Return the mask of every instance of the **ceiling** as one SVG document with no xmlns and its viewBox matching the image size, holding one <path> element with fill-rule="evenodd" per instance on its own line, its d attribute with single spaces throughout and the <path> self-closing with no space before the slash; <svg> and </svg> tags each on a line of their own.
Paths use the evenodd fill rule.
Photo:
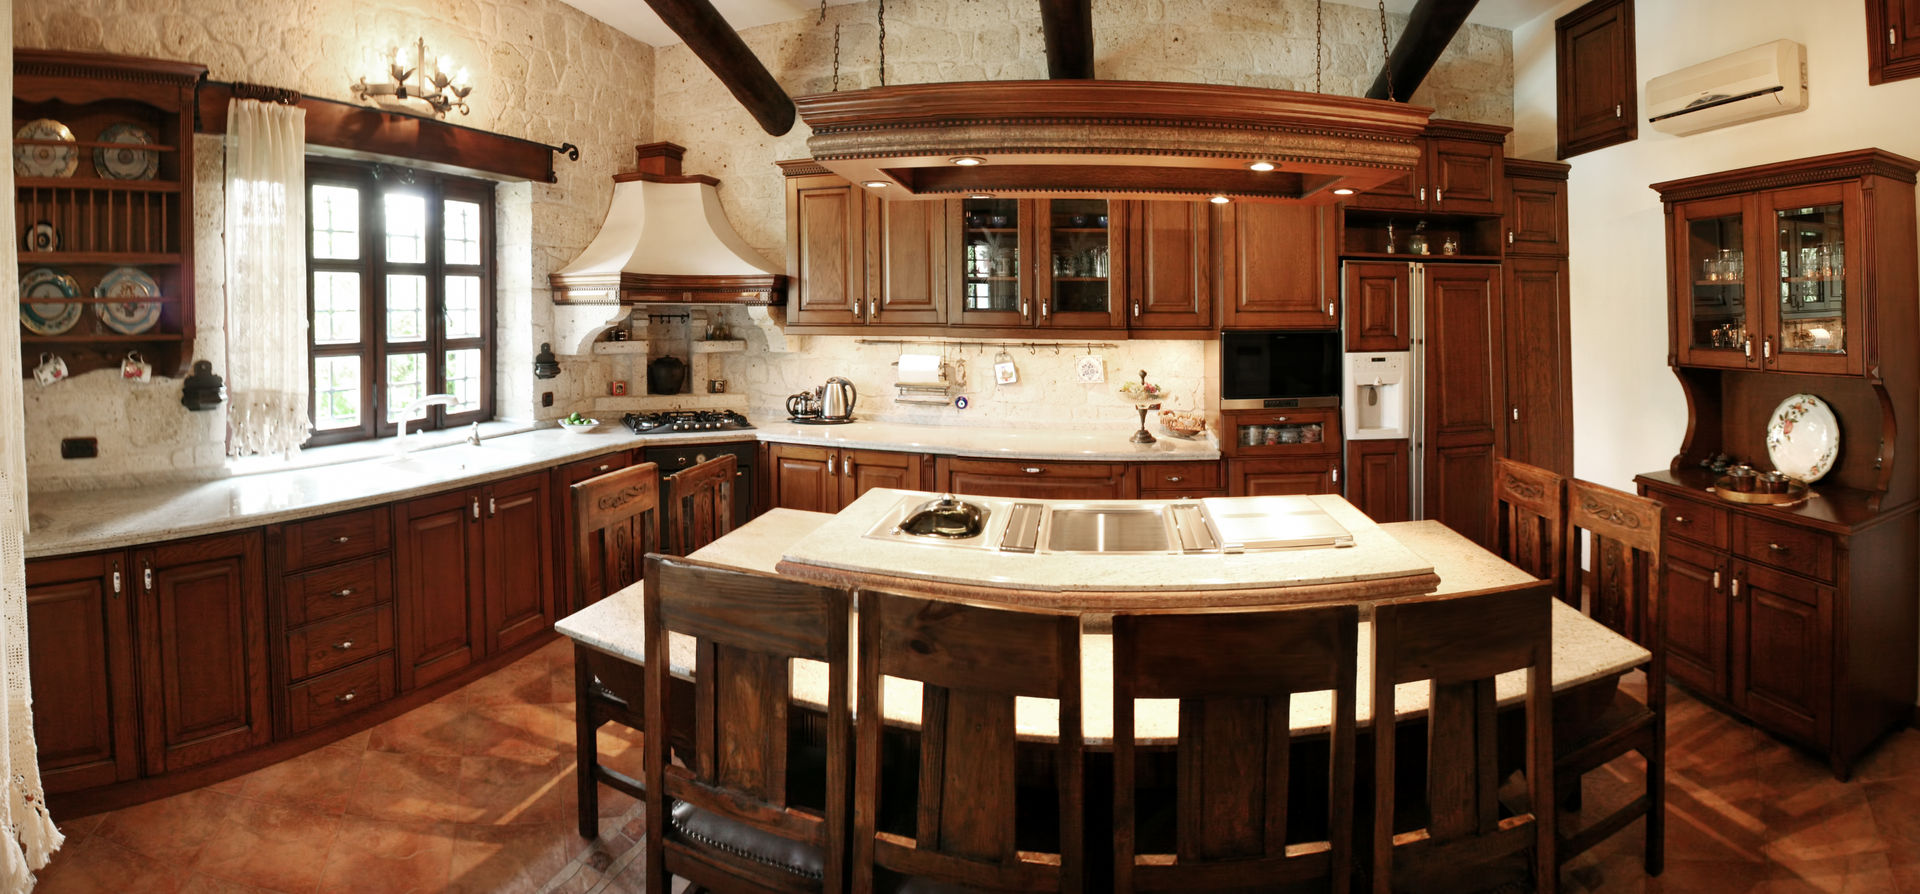
<svg viewBox="0 0 1920 894">
<path fill-rule="evenodd" d="M 642 0 L 563 0 L 569 4 L 633 37 L 656 47 L 680 43 L 679 38 L 668 29 Z M 712 0 L 714 7 L 738 30 L 776 22 L 798 19 L 818 11 L 819 3 L 802 0 Z M 1557 6 L 1560 0 L 1481 0 L 1468 22 L 1510 30 Z M 1404 14 L 1414 7 L 1415 0 L 1387 0 L 1386 6 L 1391 11 Z M 824 0 L 829 5 L 846 5 L 861 0 Z"/>
</svg>

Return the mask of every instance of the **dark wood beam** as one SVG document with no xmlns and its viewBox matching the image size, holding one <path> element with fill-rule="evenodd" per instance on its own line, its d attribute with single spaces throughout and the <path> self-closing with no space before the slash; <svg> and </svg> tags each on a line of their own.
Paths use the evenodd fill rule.
<svg viewBox="0 0 1920 894">
<path fill-rule="evenodd" d="M 1388 99 L 1390 82 L 1392 99 L 1407 102 L 1477 4 L 1477 0 L 1418 0 L 1410 14 L 1406 28 L 1392 50 L 1385 65 L 1366 95 L 1369 99 Z"/>
<path fill-rule="evenodd" d="M 797 116 L 793 101 L 709 0 L 647 0 L 648 4 L 662 20 L 710 69 L 768 134 L 779 137 L 791 130 Z"/>
<path fill-rule="evenodd" d="M 1091 0 L 1039 0 L 1045 40 L 1049 79 L 1094 79 L 1093 37 L 1091 15 Z"/>
</svg>

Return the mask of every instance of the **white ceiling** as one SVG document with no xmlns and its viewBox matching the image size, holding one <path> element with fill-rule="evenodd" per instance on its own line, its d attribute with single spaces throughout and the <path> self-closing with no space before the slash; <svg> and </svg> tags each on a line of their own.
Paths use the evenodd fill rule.
<svg viewBox="0 0 1920 894">
<path fill-rule="evenodd" d="M 563 0 L 571 5 L 633 37 L 656 47 L 680 43 L 679 38 L 661 22 L 644 0 Z M 714 6 L 736 30 L 818 14 L 819 3 L 802 0 L 712 0 Z M 1555 7 L 1559 0 L 1481 0 L 1467 21 L 1510 30 Z M 1387 0 L 1387 9 L 1405 14 L 1414 7 L 1415 0 Z M 825 0 L 830 5 L 844 5 L 861 0 Z"/>
</svg>

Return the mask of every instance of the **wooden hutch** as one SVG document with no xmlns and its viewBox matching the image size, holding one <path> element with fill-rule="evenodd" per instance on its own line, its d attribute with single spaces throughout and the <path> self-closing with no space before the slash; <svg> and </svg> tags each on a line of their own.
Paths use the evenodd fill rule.
<svg viewBox="0 0 1920 894">
<path fill-rule="evenodd" d="M 1916 554 L 1920 539 L 1915 413 L 1920 404 L 1920 300 L 1916 284 L 1915 178 L 1920 162 L 1878 150 L 1862 150 L 1657 183 L 1667 214 L 1671 365 L 1685 392 L 1690 414 L 1686 437 L 1667 470 L 1638 475 L 1639 490 L 1666 505 L 1665 578 L 1670 673 L 1704 700 L 1825 755 L 1841 778 L 1881 735 L 1910 721 L 1914 709 L 1920 632 Z M 1784 398 L 1804 391 L 1829 404 L 1842 429 L 1837 460 L 1803 503 L 1781 507 L 1727 502 L 1708 490 L 1718 476 L 1703 465 L 1718 452 L 1768 470 L 1767 421 Z"/>
</svg>

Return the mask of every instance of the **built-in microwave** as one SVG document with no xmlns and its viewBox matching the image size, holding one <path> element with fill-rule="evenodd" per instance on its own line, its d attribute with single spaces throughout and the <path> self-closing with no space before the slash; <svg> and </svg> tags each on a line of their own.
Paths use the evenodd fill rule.
<svg viewBox="0 0 1920 894">
<path fill-rule="evenodd" d="M 1220 355 L 1220 393 L 1222 409 L 1329 406 L 1337 406 L 1341 383 L 1342 339 L 1338 330 L 1312 331 L 1222 331 Z"/>
</svg>

